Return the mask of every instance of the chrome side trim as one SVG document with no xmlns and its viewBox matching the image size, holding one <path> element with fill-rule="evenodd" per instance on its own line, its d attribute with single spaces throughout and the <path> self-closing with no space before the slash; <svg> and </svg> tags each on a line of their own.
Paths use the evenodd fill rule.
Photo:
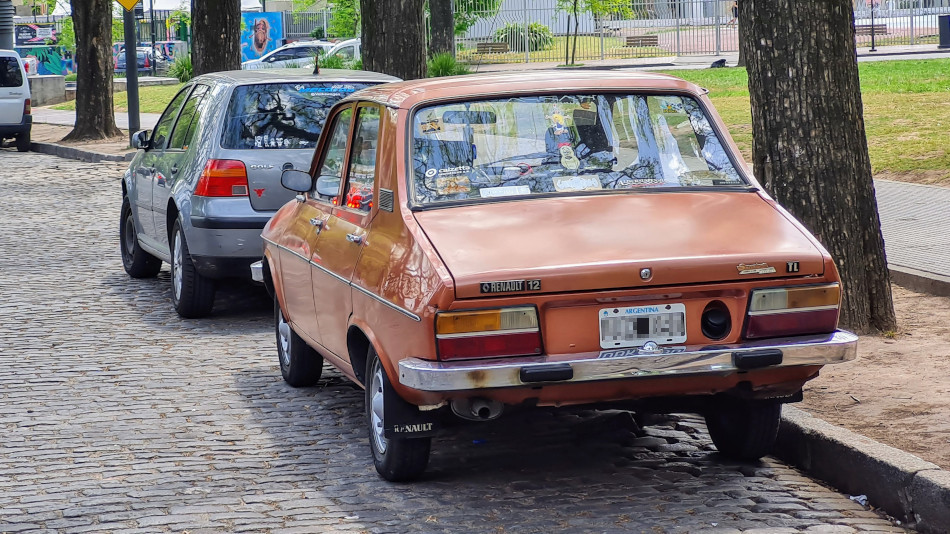
<svg viewBox="0 0 950 534">
<path fill-rule="evenodd" d="M 350 284 L 352 288 L 368 296 L 393 309 L 402 313 L 417 322 L 421 322 L 421 318 L 415 314 L 373 293 L 366 289 L 351 282 Z"/>
<path fill-rule="evenodd" d="M 840 307 L 836 304 L 819 306 L 795 308 L 787 308 L 772 310 L 748 311 L 749 316 L 773 315 L 808 312 L 831 310 L 836 310 Z"/>
<path fill-rule="evenodd" d="M 855 359 L 858 336 L 840 329 L 832 334 L 803 336 L 708 347 L 692 346 L 683 352 L 652 355 L 637 355 L 634 350 L 627 354 L 621 349 L 580 354 L 510 358 L 456 362 L 442 362 L 410 358 L 399 361 L 399 380 L 402 385 L 418 390 L 444 392 L 525 386 L 520 377 L 523 370 L 543 370 L 548 367 L 570 365 L 573 371 L 573 378 L 549 383 L 554 384 L 576 383 L 645 377 L 665 377 L 704 374 L 724 376 L 741 371 L 734 364 L 734 354 L 754 353 L 771 349 L 781 350 L 783 357 L 781 364 L 762 368 L 769 369 L 799 366 L 833 364 Z M 598 357 L 605 353 L 622 354 L 614 357 Z"/>
<path fill-rule="evenodd" d="M 262 270 L 263 264 L 262 260 L 258 260 L 250 265 L 251 275 L 252 279 L 256 282 L 263 282 L 263 274 Z"/>
<path fill-rule="evenodd" d="M 300 254 L 283 246 L 278 244 L 271 240 L 264 238 L 264 241 L 307 262 L 314 267 L 356 290 L 403 314 L 417 322 L 421 322 L 421 318 L 417 315 L 406 309 L 401 307 L 366 289 L 359 286 L 329 270 L 323 266 Z"/>
</svg>

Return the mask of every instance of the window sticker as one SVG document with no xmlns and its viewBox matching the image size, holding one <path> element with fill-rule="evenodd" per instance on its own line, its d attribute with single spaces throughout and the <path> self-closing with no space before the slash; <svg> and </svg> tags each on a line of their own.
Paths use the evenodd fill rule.
<svg viewBox="0 0 950 534">
<path fill-rule="evenodd" d="M 585 191 L 602 190 L 603 188 L 600 179 L 595 175 L 581 175 L 577 176 L 573 176 L 557 177 L 553 178 L 554 189 L 559 192 L 568 192 Z"/>
<path fill-rule="evenodd" d="M 480 188 L 479 193 L 482 198 L 493 198 L 510 196 L 527 195 L 531 195 L 531 188 L 525 184 L 520 186 L 508 186 L 485 188 Z"/>
<path fill-rule="evenodd" d="M 431 134 L 441 132 L 442 130 L 441 122 L 437 119 L 431 119 L 420 124 L 421 133 L 426 134 Z"/>
<path fill-rule="evenodd" d="M 455 176 L 469 173 L 472 169 L 471 166 L 464 165 L 462 166 L 437 169 L 431 168 L 425 171 L 425 176 L 428 178 L 437 177 L 435 176 L 442 177 Z"/>
<path fill-rule="evenodd" d="M 468 193 L 471 189 L 471 182 L 467 176 L 450 176 L 448 177 L 440 177 L 436 178 L 436 187 L 438 194 L 443 195 L 462 193 Z"/>
</svg>

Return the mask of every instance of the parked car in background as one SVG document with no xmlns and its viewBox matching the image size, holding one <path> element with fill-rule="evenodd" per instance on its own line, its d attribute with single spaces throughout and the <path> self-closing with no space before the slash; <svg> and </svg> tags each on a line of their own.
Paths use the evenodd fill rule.
<svg viewBox="0 0 950 534">
<path fill-rule="evenodd" d="M 333 47 L 333 43 L 322 41 L 298 41 L 280 47 L 256 60 L 247 61 L 242 63 L 242 70 L 249 70 L 267 68 L 285 68 L 308 67 L 312 69 L 315 59 L 322 56 Z"/>
<path fill-rule="evenodd" d="M 171 264 L 172 303 L 182 317 L 201 317 L 211 312 L 217 279 L 233 277 L 249 278 L 249 263 L 259 259 L 262 248 L 260 233 L 266 221 L 294 194 L 280 186 L 280 176 L 283 169 L 307 168 L 330 106 L 355 91 L 397 79 L 370 72 L 324 70 L 320 75 L 288 68 L 263 72 L 235 71 L 208 74 L 194 78 L 172 99 L 152 131 L 141 131 L 133 135 L 133 146 L 139 149 L 123 178 L 120 229 L 120 245 L 124 268 L 132 278 L 155 277 L 164 262 Z"/>
<path fill-rule="evenodd" d="M 15 139 L 17 151 L 24 152 L 30 150 L 32 121 L 31 106 L 31 94 L 26 72 L 21 57 L 13 50 L 0 50 L 0 142 L 9 139 Z"/>
<path fill-rule="evenodd" d="M 146 47 L 136 47 L 137 66 L 138 72 L 142 72 L 146 70 L 150 70 L 155 57 L 153 53 L 150 53 L 150 49 Z M 127 69 L 127 62 L 124 48 L 114 56 L 114 72 L 119 73 L 125 73 Z"/>
<path fill-rule="evenodd" d="M 713 442 L 723 456 L 751 461 L 768 453 L 776 438 L 783 403 L 800 401 L 803 387 L 824 365 L 854 359 L 857 336 L 837 329 L 841 283 L 829 252 L 755 182 L 703 89 L 673 77 L 639 73 L 559 72 L 478 75 L 387 84 L 345 98 L 332 109 L 309 170 L 284 170 L 282 184 L 301 195 L 281 208 L 263 229 L 264 259 L 251 270 L 274 294 L 277 349 L 282 376 L 292 386 L 314 385 L 326 360 L 364 388 L 370 448 L 377 471 L 388 480 L 410 480 L 424 471 L 432 437 L 448 420 L 491 421 L 515 407 L 591 405 L 655 411 L 680 410 L 704 413 Z"/>
<path fill-rule="evenodd" d="M 346 63 L 353 62 L 361 59 L 361 38 L 355 38 L 337 43 L 326 53 L 327 57 L 339 57 Z"/>
</svg>

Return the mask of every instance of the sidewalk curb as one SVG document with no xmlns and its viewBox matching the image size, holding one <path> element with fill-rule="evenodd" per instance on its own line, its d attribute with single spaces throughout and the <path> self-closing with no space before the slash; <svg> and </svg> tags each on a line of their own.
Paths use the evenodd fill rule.
<svg viewBox="0 0 950 534">
<path fill-rule="evenodd" d="M 783 409 L 783 416 L 775 451 L 777 457 L 851 495 L 866 495 L 870 505 L 882 509 L 905 524 L 914 526 L 920 532 L 931 534 L 947 534 L 950 530 L 950 473 L 911 454 L 826 422 L 802 410 L 786 405 Z"/>
<path fill-rule="evenodd" d="M 890 279 L 892 283 L 920 293 L 925 293 L 936 296 L 950 297 L 950 277 L 907 267 L 888 265 Z"/>
<path fill-rule="evenodd" d="M 134 152 L 122 155 L 106 154 L 88 150 L 65 146 L 53 143 L 35 142 L 31 142 L 31 151 L 41 153 L 53 155 L 65 158 L 88 162 L 112 161 L 117 162 L 124 162 L 131 161 L 135 154 Z"/>
</svg>

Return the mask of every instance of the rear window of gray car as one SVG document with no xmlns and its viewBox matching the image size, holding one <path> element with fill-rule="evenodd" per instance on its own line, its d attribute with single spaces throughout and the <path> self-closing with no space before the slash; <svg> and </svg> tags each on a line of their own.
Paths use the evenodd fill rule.
<svg viewBox="0 0 950 534">
<path fill-rule="evenodd" d="M 23 81 L 19 63 L 15 57 L 0 57 L 0 87 L 19 87 L 23 85 Z"/>
<path fill-rule="evenodd" d="M 266 84 L 237 86 L 233 92 L 228 108 L 221 146 L 226 149 L 295 149 L 314 148 L 318 140 L 329 110 L 336 102 L 354 92 L 376 84 L 366 83 L 348 83 L 307 82 L 301 83 Z"/>
</svg>

